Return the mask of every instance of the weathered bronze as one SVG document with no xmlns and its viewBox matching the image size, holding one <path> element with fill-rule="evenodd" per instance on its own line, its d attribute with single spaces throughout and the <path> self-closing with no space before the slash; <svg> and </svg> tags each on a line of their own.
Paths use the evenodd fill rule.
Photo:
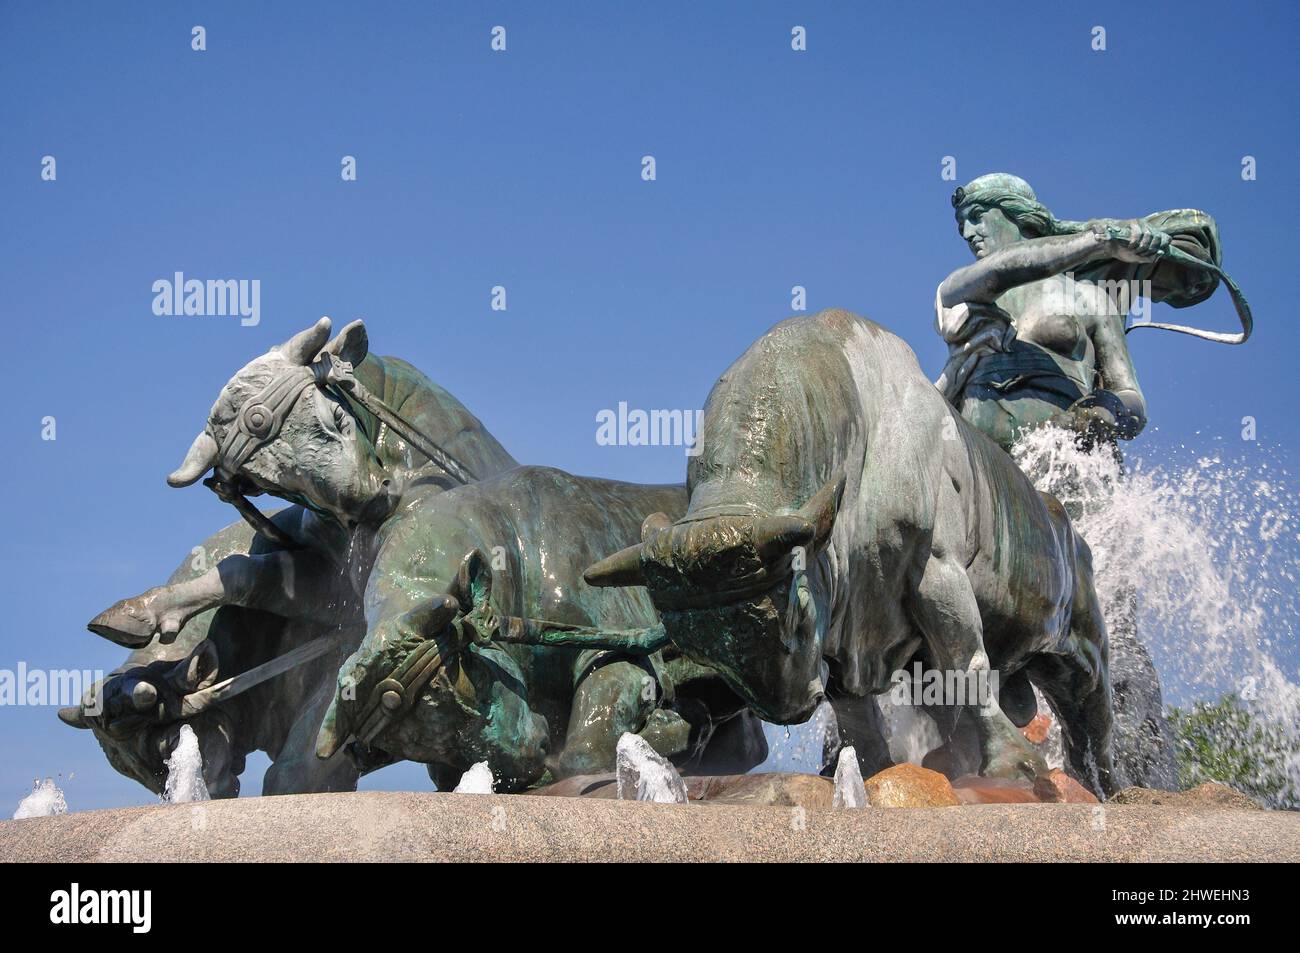
<svg viewBox="0 0 1300 953">
<path fill-rule="evenodd" d="M 596 586 L 647 587 L 669 637 L 688 656 L 714 669 L 762 718 L 779 723 L 804 722 L 824 696 L 839 705 L 889 690 L 897 673 L 914 663 L 974 675 L 998 671 L 1001 687 L 958 710 L 974 716 L 980 735 L 983 773 L 996 776 L 1036 775 L 1046 767 L 1017 729 L 1035 714 L 1030 673 L 1062 716 L 1069 766 L 1097 791 L 1111 791 L 1111 694 L 1107 676 L 1107 637 L 1092 585 L 1090 553 L 1057 500 L 1036 491 L 1008 455 L 963 421 L 922 373 L 909 347 L 878 324 L 840 310 L 784 321 L 758 340 L 725 372 L 708 396 L 698 454 L 688 464 L 689 507 L 681 519 L 659 516 L 647 521 L 642 541 L 591 566 L 585 578 Z"/>
<path fill-rule="evenodd" d="M 978 260 L 949 274 L 935 293 L 936 325 L 951 354 L 937 385 L 968 421 L 1009 450 L 1024 430 L 1047 423 L 1073 430 L 1089 441 L 1133 438 L 1146 426 L 1146 406 L 1126 342 L 1125 319 L 1138 296 L 1182 308 L 1207 300 L 1222 279 L 1229 290 L 1243 328 L 1239 333 L 1223 333 L 1145 320 L 1131 326 L 1172 330 L 1223 343 L 1244 343 L 1253 328 L 1249 306 L 1237 285 L 1221 270 L 1218 232 L 1214 220 L 1203 212 L 1187 209 L 1162 212 L 1134 220 L 1061 221 L 1041 204 L 1026 181 L 1002 172 L 979 177 L 953 194 L 958 229 Z"/>
<path fill-rule="evenodd" d="M 251 503 L 240 509 L 259 534 L 227 529 L 226 555 L 213 569 L 118 603 L 91 622 L 91 630 L 139 651 L 104 687 L 104 696 L 132 700 L 97 709 L 91 703 L 60 714 L 71 724 L 94 729 L 115 767 L 157 789 L 162 763 L 188 705 L 219 795 L 235 793 L 244 754 L 261 746 L 275 759 L 270 792 L 348 789 L 359 773 L 404 757 L 426 763 L 439 786 L 451 785 L 471 763 L 487 760 L 501 790 L 517 790 L 552 776 L 609 769 L 620 734 L 641 731 L 661 752 L 688 761 L 726 753 L 728 736 L 752 754 L 755 725 L 710 673 L 662 650 L 653 609 L 645 595 L 594 591 L 581 583 L 581 570 L 602 552 L 635 539 L 646 513 L 684 508 L 685 490 L 576 477 L 548 468 L 520 467 L 456 400 L 400 360 L 370 357 L 362 324 L 349 325 L 331 342 L 327 318 L 242 369 L 223 390 L 205 426 L 169 483 L 189 486 L 214 467 L 216 488 L 235 504 L 249 494 L 268 493 L 298 504 L 270 518 L 276 533 L 266 533 Z M 166 647 L 176 640 L 211 663 L 203 681 L 176 681 Z M 328 637 L 343 648 L 314 657 L 301 646 Z M 302 667 L 280 675 L 285 653 L 301 652 Z M 279 729 L 268 731 L 268 694 L 273 694 Z M 713 732 L 725 720 L 748 727 L 748 732 Z M 135 703 L 150 693 L 166 697 L 167 705 Z M 217 666 L 234 679 L 214 687 Z M 340 651 L 354 655 L 339 670 Z"/>
</svg>

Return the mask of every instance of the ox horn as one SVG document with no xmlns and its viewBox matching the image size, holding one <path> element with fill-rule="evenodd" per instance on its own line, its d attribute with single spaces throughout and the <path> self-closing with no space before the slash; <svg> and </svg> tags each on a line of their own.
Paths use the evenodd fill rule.
<svg viewBox="0 0 1300 953">
<path fill-rule="evenodd" d="M 90 723 L 86 720 L 83 712 L 81 706 L 71 706 L 58 709 L 57 715 L 62 722 L 72 727 L 80 729 L 87 729 L 91 728 Z"/>
<path fill-rule="evenodd" d="M 324 346 L 323 350 L 355 366 L 361 363 L 368 353 L 368 336 L 363 320 L 357 319 L 341 329 L 337 336 Z"/>
<path fill-rule="evenodd" d="M 318 732 L 316 748 L 316 758 L 323 760 L 329 759 L 339 750 L 351 735 L 352 730 L 348 713 L 340 708 L 339 698 L 336 696 L 328 708 Z"/>
<path fill-rule="evenodd" d="M 295 335 L 277 349 L 291 363 L 303 366 L 311 364 L 328 341 L 332 324 L 328 317 L 322 317 L 310 328 Z"/>
<path fill-rule="evenodd" d="M 807 520 L 815 527 L 814 548 L 820 550 L 829 539 L 841 503 L 846 481 L 842 475 L 837 479 L 829 481 L 798 511 L 798 515 Z"/>
<path fill-rule="evenodd" d="M 771 562 L 784 556 L 797 546 L 805 546 L 814 539 L 815 529 L 813 524 L 799 516 L 776 516 L 756 519 L 753 529 L 753 543 L 760 558 L 765 562 Z"/>
<path fill-rule="evenodd" d="M 185 487 L 194 483 L 216 464 L 219 451 L 217 443 L 205 429 L 195 438 L 180 467 L 167 476 L 167 483 L 173 487 Z"/>
<path fill-rule="evenodd" d="M 601 587 L 646 586 L 640 558 L 642 545 L 637 544 L 621 550 L 589 567 L 584 573 L 584 579 L 590 586 Z"/>
</svg>

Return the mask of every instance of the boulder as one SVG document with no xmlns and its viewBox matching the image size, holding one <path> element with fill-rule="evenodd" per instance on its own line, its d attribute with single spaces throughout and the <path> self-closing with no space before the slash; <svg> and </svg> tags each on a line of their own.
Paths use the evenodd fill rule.
<svg viewBox="0 0 1300 953">
<path fill-rule="evenodd" d="M 1100 803 L 1099 799 L 1079 782 L 1058 768 L 1036 779 L 1032 787 L 1033 792 L 1040 801 L 1050 803 L 1062 803 L 1095 804 Z"/>
<path fill-rule="evenodd" d="M 1052 724 L 1052 719 L 1050 715 L 1041 711 L 1030 720 L 1030 722 L 1021 729 L 1022 734 L 1031 744 L 1040 745 L 1047 740 Z"/>
<path fill-rule="evenodd" d="M 1110 655 L 1109 677 L 1111 682 L 1114 709 L 1113 744 L 1114 759 L 1122 783 L 1169 790 L 1177 787 L 1178 776 L 1174 753 L 1173 733 L 1165 717 L 1159 677 L 1150 653 L 1136 634 L 1136 593 L 1121 599 L 1119 609 L 1107 613 L 1107 621 Z"/>
<path fill-rule="evenodd" d="M 933 807 L 956 806 L 959 802 L 952 785 L 942 773 L 912 764 L 899 764 L 878 773 L 865 781 L 868 805 L 872 807 Z"/>
<path fill-rule="evenodd" d="M 967 805 L 984 804 L 1032 803 L 1040 803 L 1032 782 L 1026 780 L 990 778 L 973 775 L 966 775 L 952 782 L 952 787 L 959 803 Z"/>
</svg>

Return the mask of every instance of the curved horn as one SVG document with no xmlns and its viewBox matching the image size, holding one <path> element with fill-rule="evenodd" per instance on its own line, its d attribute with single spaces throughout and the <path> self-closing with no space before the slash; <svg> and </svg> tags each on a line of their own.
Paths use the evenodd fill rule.
<svg viewBox="0 0 1300 953">
<path fill-rule="evenodd" d="M 584 579 L 589 586 L 598 587 L 646 586 L 640 559 L 642 544 L 637 544 L 621 550 L 589 567 L 584 573 Z"/>
<path fill-rule="evenodd" d="M 815 527 L 814 548 L 819 550 L 828 540 L 834 525 L 845 487 L 846 480 L 843 475 L 828 482 L 798 511 L 798 515 L 812 523 Z"/>
<path fill-rule="evenodd" d="M 216 464 L 219 450 L 216 442 L 205 429 L 194 440 L 181 466 L 167 477 L 167 482 L 170 486 L 179 488 L 193 484 Z"/>
<path fill-rule="evenodd" d="M 305 366 L 311 364 L 328 341 L 332 323 L 328 317 L 322 317 L 310 328 L 295 335 L 278 348 L 281 354 L 293 364 Z"/>
<path fill-rule="evenodd" d="M 57 715 L 62 722 L 72 727 L 80 729 L 89 729 L 91 726 L 86 720 L 80 706 L 70 706 L 58 709 Z"/>
<path fill-rule="evenodd" d="M 753 543 L 761 559 L 765 562 L 776 560 L 786 555 L 797 546 L 805 546 L 814 539 L 815 529 L 812 523 L 797 516 L 775 516 L 761 518 L 755 521 L 753 531 Z"/>
</svg>

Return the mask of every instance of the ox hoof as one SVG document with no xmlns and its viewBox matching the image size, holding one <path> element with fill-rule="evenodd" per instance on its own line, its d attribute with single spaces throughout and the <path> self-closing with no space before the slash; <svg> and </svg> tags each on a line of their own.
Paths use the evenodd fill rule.
<svg viewBox="0 0 1300 953">
<path fill-rule="evenodd" d="M 165 597 L 165 589 L 157 588 L 138 596 L 120 601 L 95 617 L 87 626 L 90 631 L 126 648 L 135 649 L 149 645 L 156 633 L 163 632 L 165 642 L 168 634 L 174 636 L 184 622 L 176 613 L 159 611 L 159 605 Z"/>
</svg>

